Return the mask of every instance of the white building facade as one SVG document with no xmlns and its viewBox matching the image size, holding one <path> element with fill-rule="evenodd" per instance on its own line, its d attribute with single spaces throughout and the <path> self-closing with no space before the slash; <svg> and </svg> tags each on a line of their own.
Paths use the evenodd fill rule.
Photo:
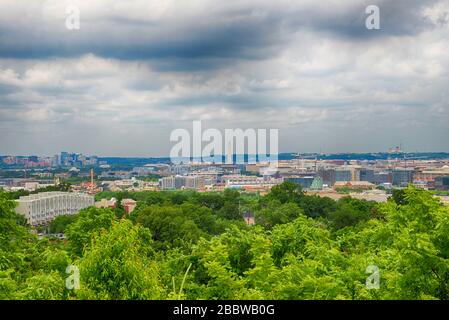
<svg viewBox="0 0 449 320">
<path fill-rule="evenodd" d="M 78 213 L 81 209 L 89 207 L 94 205 L 94 198 L 93 196 L 81 193 L 61 192 L 43 192 L 41 193 L 20 197 L 17 201 L 19 205 L 15 208 L 17 213 L 24 215 L 30 225 L 40 225 L 48 223 L 58 216 L 63 215 L 69 215 Z"/>
<path fill-rule="evenodd" d="M 163 189 L 200 189 L 200 188 L 204 187 L 204 179 L 203 177 L 195 176 L 182 176 L 176 175 L 178 176 L 163 177 L 165 178 L 160 179 L 160 187 Z"/>
</svg>

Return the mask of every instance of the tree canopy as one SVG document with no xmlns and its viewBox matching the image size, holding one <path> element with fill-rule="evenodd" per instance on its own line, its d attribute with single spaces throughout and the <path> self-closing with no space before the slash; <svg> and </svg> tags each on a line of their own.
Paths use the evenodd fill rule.
<svg viewBox="0 0 449 320">
<path fill-rule="evenodd" d="M 122 194 L 107 194 L 103 196 L 130 197 L 138 201 L 138 208 L 130 215 L 118 215 L 111 209 L 86 208 L 76 215 L 56 218 L 50 225 L 51 232 L 65 232 L 66 240 L 36 237 L 31 227 L 26 225 L 23 218 L 14 213 L 14 204 L 9 194 L 0 191 L 0 299 L 317 299 L 449 299 L 449 207 L 442 204 L 430 192 L 411 187 L 395 192 L 387 202 L 382 204 L 345 197 L 337 201 L 308 195 L 295 184 L 285 183 L 275 187 L 266 196 L 249 197 L 236 190 L 228 190 L 222 193 L 170 192 L 137 192 Z M 65 287 L 67 266 L 76 266 L 80 273 L 80 287 L 76 290 Z M 254 213 L 256 226 L 245 225 L 242 216 L 242 207 Z M 375 288 L 366 285 L 373 270 L 378 270 L 379 282 Z"/>
</svg>

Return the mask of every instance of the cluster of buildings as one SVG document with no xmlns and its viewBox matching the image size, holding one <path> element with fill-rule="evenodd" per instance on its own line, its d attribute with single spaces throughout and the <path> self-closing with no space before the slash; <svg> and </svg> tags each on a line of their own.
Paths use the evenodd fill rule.
<svg viewBox="0 0 449 320">
<path fill-rule="evenodd" d="M 226 188 L 237 188 L 245 190 L 266 193 L 275 185 L 288 181 L 296 183 L 309 192 L 336 198 L 341 197 L 342 192 L 354 194 L 354 197 L 377 201 L 386 201 L 387 197 L 385 190 L 404 187 L 410 184 L 426 189 L 449 190 L 449 160 L 413 160 L 408 162 L 396 159 L 380 160 L 353 160 L 349 161 L 341 160 L 296 159 L 280 161 L 275 165 L 267 163 L 262 163 L 242 165 L 193 163 L 180 165 L 174 165 L 164 171 L 165 176 L 159 180 L 159 188 L 163 190 L 186 189 L 194 189 L 200 191 L 221 191 Z"/>
<path fill-rule="evenodd" d="M 37 156 L 4 156 L 0 157 L 0 163 L 10 166 L 22 166 L 27 168 L 36 167 L 77 167 L 94 166 L 99 164 L 98 157 L 94 155 L 90 156 L 85 155 L 80 153 L 74 153 L 62 152 L 53 156 L 47 156 L 43 157 Z"/>
<path fill-rule="evenodd" d="M 98 189 L 111 191 L 115 192 L 126 191 L 153 191 L 158 190 L 159 183 L 156 181 L 149 181 L 141 180 L 135 177 L 133 177 L 128 179 L 106 180 L 100 182 L 97 186 Z"/>
<path fill-rule="evenodd" d="M 7 191 L 14 191 L 23 190 L 31 192 L 39 189 L 55 185 L 55 181 L 51 179 L 36 179 L 30 178 L 32 179 L 20 178 L 0 178 L 0 188 L 1 188 Z"/>
<path fill-rule="evenodd" d="M 87 156 L 83 154 L 77 153 L 75 153 L 61 152 L 60 155 L 56 155 L 54 156 L 56 161 L 57 161 L 58 166 L 67 167 L 79 167 L 94 166 L 98 164 L 98 157 L 94 155 L 90 156 Z"/>
<path fill-rule="evenodd" d="M 35 167 L 55 167 L 58 165 L 56 157 L 50 157 L 28 156 L 5 156 L 1 158 L 1 162 L 5 165 L 12 166 Z"/>
<path fill-rule="evenodd" d="M 114 209 L 116 208 L 118 204 L 118 200 L 116 198 L 113 198 L 109 199 L 102 199 L 96 202 L 95 203 L 95 207 L 100 208 L 105 208 Z M 124 210 L 126 214 L 129 214 L 133 212 L 137 205 L 137 201 L 130 199 L 126 198 L 128 199 L 121 199 L 120 203 Z"/>
<path fill-rule="evenodd" d="M 276 166 L 265 163 L 242 165 L 216 165 L 204 164 L 178 165 L 171 168 L 172 175 L 162 178 L 160 185 L 162 189 L 200 188 L 212 184 L 223 184 L 228 187 L 241 187 L 255 185 L 271 186 L 286 181 L 298 183 L 305 189 L 320 189 L 324 187 L 350 187 L 368 189 L 380 186 L 387 188 L 392 187 L 404 187 L 411 184 L 430 189 L 434 188 L 449 189 L 449 160 L 417 161 L 412 161 L 408 164 L 392 160 L 378 161 L 359 161 L 295 159 L 291 160 L 279 161 Z"/>
<path fill-rule="evenodd" d="M 267 193 L 274 186 L 286 181 L 295 182 L 310 194 L 330 197 L 334 199 L 349 195 L 355 198 L 382 202 L 387 200 L 389 189 L 405 187 L 411 184 L 424 189 L 449 190 L 449 159 L 413 160 L 400 159 L 395 148 L 391 158 L 383 160 L 322 160 L 298 157 L 290 160 L 280 160 L 276 163 L 233 164 L 193 162 L 179 164 L 159 163 L 146 164 L 128 169 L 113 170 L 108 164 L 100 162 L 96 156 L 62 152 L 57 156 L 44 158 L 32 156 L 27 157 L 11 156 L 0 157 L 0 161 L 6 164 L 24 164 L 28 166 L 48 166 L 48 168 L 12 169 L 18 172 L 23 171 L 24 177 L 0 177 L 0 188 L 10 191 L 24 190 L 30 192 L 49 186 L 57 185 L 61 179 L 75 176 L 81 178 L 90 177 L 72 185 L 72 193 L 58 192 L 45 192 L 22 197 L 18 201 L 17 212 L 24 214 L 31 225 L 45 224 L 59 215 L 77 213 L 80 209 L 93 205 L 104 208 L 115 208 L 120 204 L 130 214 L 138 204 L 133 199 L 123 199 L 118 204 L 116 199 L 103 199 L 94 204 L 93 195 L 104 190 L 117 191 L 171 190 L 222 191 L 227 188 L 234 188 L 262 194 Z M 97 173 L 94 181 L 94 170 L 87 171 L 78 167 L 95 166 Z M 443 197 L 442 202 L 449 203 L 448 197 Z M 28 178 L 27 172 L 31 172 L 33 176 Z"/>
<path fill-rule="evenodd" d="M 280 175 L 288 178 L 289 175 L 297 178 L 297 182 L 307 189 L 312 183 L 314 178 L 321 177 L 324 187 L 339 187 L 372 188 L 380 186 L 385 188 L 396 187 L 405 187 L 410 184 L 429 189 L 449 189 L 448 181 L 449 173 L 449 160 L 429 160 L 421 161 L 415 160 L 407 161 L 395 159 L 370 161 L 366 160 L 354 160 L 350 161 L 336 160 L 313 160 L 298 159 L 289 161 L 280 162 L 278 167 Z"/>
</svg>

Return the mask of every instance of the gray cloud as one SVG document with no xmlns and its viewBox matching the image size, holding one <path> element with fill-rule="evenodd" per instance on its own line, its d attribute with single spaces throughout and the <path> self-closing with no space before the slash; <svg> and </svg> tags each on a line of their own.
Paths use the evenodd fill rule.
<svg viewBox="0 0 449 320">
<path fill-rule="evenodd" d="M 192 120 L 202 119 L 207 127 L 275 127 L 280 129 L 282 151 L 377 151 L 402 141 L 412 149 L 449 150 L 448 133 L 449 107 L 447 94 L 449 67 L 449 4 L 445 1 L 398 0 L 394 1 L 297 1 L 281 0 L 276 2 L 260 1 L 127 1 L 125 5 L 104 0 L 90 1 L 23 1 L 1 0 L 0 8 L 0 153 L 50 153 L 65 149 L 111 155 L 166 155 L 170 150 L 169 135 L 171 129 L 190 126 Z M 81 15 L 81 29 L 73 32 L 65 28 L 65 7 L 69 4 L 79 5 Z M 377 4 L 381 11 L 381 30 L 375 31 L 365 29 L 365 6 Z"/>
<path fill-rule="evenodd" d="M 319 31 L 361 41 L 368 41 L 374 37 L 414 35 L 434 27 L 436 22 L 423 17 L 422 10 L 435 4 L 437 0 L 355 1 L 344 2 L 329 0 L 318 3 L 307 1 L 302 2 L 281 1 L 275 5 L 270 1 L 250 1 L 219 6 L 215 1 L 197 1 L 191 6 L 164 1 L 172 5 L 157 5 L 156 0 L 146 7 L 145 2 L 136 1 L 136 6 L 124 7 L 116 7 L 112 2 L 96 1 L 97 5 L 91 5 L 86 1 L 65 1 L 68 4 L 78 3 L 80 11 L 82 28 L 77 32 L 65 29 L 64 1 L 38 1 L 42 4 L 31 6 L 25 1 L 14 2 L 15 14 L 29 17 L 22 23 L 16 23 L 5 9 L 0 16 L 0 56 L 12 58 L 44 58 L 77 56 L 89 53 L 108 58 L 137 60 L 148 59 L 170 59 L 162 62 L 161 66 L 177 62 L 178 66 L 189 63 L 193 66 L 201 67 L 201 61 L 208 65 L 220 65 L 224 59 L 261 59 L 273 56 L 284 46 L 294 39 L 291 34 L 305 30 Z M 379 5 L 382 15 L 382 32 L 372 32 L 365 28 L 365 7 L 371 4 Z M 151 11 L 152 7 L 162 7 L 157 14 Z"/>
</svg>

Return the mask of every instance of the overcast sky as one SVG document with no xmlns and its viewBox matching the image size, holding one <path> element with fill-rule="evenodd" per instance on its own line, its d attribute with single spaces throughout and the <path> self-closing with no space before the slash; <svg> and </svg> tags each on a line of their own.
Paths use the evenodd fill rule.
<svg viewBox="0 0 449 320">
<path fill-rule="evenodd" d="M 36 0 L 0 0 L 0 154 L 27 154 L 50 155 L 62 150 L 109 156 L 165 156 L 173 145 L 169 140 L 170 132 L 176 128 L 191 129 L 193 120 L 202 120 L 204 128 L 279 128 L 279 150 L 286 152 L 360 152 L 383 151 L 402 142 L 406 151 L 449 151 L 449 0 L 390 0 L 386 1 L 340 0 L 249 1 L 161 0 L 92 1 Z M 380 8 L 380 30 L 367 30 L 365 8 L 372 3 Z M 66 29 L 66 8 L 71 4 L 80 9 L 80 30 Z"/>
</svg>

